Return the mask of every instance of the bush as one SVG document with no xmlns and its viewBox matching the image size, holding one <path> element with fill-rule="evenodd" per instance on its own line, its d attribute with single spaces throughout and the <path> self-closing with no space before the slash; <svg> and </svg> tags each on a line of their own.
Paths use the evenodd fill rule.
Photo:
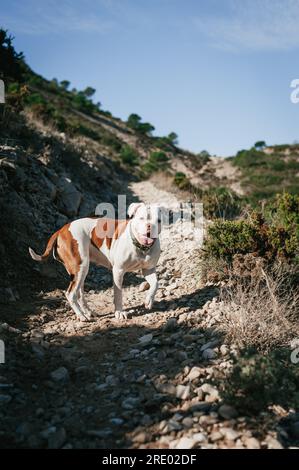
<svg viewBox="0 0 299 470">
<path fill-rule="evenodd" d="M 174 183 L 179 189 L 183 190 L 187 190 L 191 189 L 191 184 L 185 173 L 181 172 L 176 172 L 175 176 L 174 177 Z"/>
<path fill-rule="evenodd" d="M 223 187 L 218 188 L 213 188 L 209 190 L 202 192 L 201 201 L 202 199 L 204 213 L 206 217 L 210 218 L 214 218 L 233 219 L 239 215 L 241 211 L 241 200 L 235 192 Z"/>
<path fill-rule="evenodd" d="M 144 135 L 151 135 L 151 134 L 155 129 L 155 127 L 151 125 L 152 124 L 146 122 L 144 123 L 141 122 L 141 117 L 133 112 L 128 118 L 127 123 L 128 127 L 129 127 Z"/>
<path fill-rule="evenodd" d="M 275 260 L 277 257 L 295 262 L 298 262 L 299 256 L 299 196 L 295 196 L 285 193 L 276 197 L 275 201 L 271 204 L 264 214 L 258 211 L 253 211 L 246 219 L 235 221 L 216 220 L 214 224 L 210 225 L 208 229 L 208 236 L 205 245 L 208 254 L 217 258 L 224 258 L 230 263 L 234 254 L 238 254 L 254 253 L 271 261 Z"/>
<path fill-rule="evenodd" d="M 146 173 L 150 174 L 159 171 L 165 170 L 168 168 L 169 160 L 169 159 L 166 153 L 161 151 L 153 151 L 149 156 L 149 158 L 147 162 L 142 166 L 142 170 Z"/>
<path fill-rule="evenodd" d="M 257 350 L 265 352 L 277 347 L 287 346 L 299 333 L 298 316 L 299 295 L 297 287 L 298 275 L 298 269 L 277 265 L 270 269 L 265 267 L 262 259 L 253 257 L 249 259 L 244 259 L 237 263 L 230 272 L 229 283 L 221 290 L 219 309 L 219 331 L 225 334 L 227 340 L 236 344 L 239 348 L 248 347 L 253 347 Z M 251 268 L 250 272 L 247 267 Z"/>
<path fill-rule="evenodd" d="M 130 166 L 134 166 L 138 164 L 139 162 L 139 156 L 138 154 L 131 146 L 127 145 L 123 147 L 120 154 L 120 157 L 123 163 Z"/>
<path fill-rule="evenodd" d="M 299 376 L 299 369 L 297 365 L 291 363 L 289 350 L 281 349 L 265 355 L 258 354 L 251 350 L 243 351 L 242 356 L 235 359 L 233 369 L 231 375 L 227 378 L 223 395 L 226 400 L 238 408 L 240 412 L 248 414 L 255 414 L 263 410 L 271 405 L 281 405 L 287 409 L 294 408 L 298 408 L 299 404 L 298 384 Z"/>
</svg>

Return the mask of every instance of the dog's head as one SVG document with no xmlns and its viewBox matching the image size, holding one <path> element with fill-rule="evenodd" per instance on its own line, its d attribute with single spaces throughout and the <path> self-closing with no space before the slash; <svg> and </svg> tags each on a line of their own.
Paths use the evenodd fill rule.
<svg viewBox="0 0 299 470">
<path fill-rule="evenodd" d="M 141 203 L 132 203 L 128 209 L 128 214 L 131 219 L 132 217 L 132 228 L 134 236 L 136 237 L 139 243 L 145 246 L 151 246 L 158 237 L 161 230 L 161 211 L 158 205 L 154 204 L 152 205 Z"/>
</svg>

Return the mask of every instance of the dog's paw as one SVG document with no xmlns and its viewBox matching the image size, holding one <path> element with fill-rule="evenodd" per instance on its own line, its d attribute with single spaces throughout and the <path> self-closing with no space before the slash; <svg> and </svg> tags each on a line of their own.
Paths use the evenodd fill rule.
<svg viewBox="0 0 299 470">
<path fill-rule="evenodd" d="M 91 316 L 88 314 L 84 313 L 84 314 L 77 315 L 76 317 L 78 321 L 83 322 L 87 322 L 91 321 Z"/>
<path fill-rule="evenodd" d="M 152 308 L 153 304 L 153 300 L 152 298 L 148 298 L 148 296 L 145 300 L 145 308 L 150 310 Z"/>
<path fill-rule="evenodd" d="M 127 312 L 119 311 L 115 311 L 115 318 L 118 320 L 127 320 L 128 318 Z"/>
</svg>

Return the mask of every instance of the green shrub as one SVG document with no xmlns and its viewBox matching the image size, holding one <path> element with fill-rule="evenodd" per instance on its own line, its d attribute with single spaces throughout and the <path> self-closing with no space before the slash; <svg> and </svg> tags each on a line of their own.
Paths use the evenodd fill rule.
<svg viewBox="0 0 299 470">
<path fill-rule="evenodd" d="M 153 151 L 149 156 L 148 160 L 142 167 L 142 169 L 145 173 L 150 174 L 158 171 L 165 170 L 168 168 L 169 164 L 169 159 L 166 153 L 162 151 Z"/>
<path fill-rule="evenodd" d="M 151 134 L 155 129 L 155 127 L 149 123 L 146 122 L 144 123 L 141 122 L 141 117 L 133 112 L 128 118 L 127 123 L 128 127 L 129 127 L 145 135 L 151 135 Z"/>
<path fill-rule="evenodd" d="M 214 218 L 233 219 L 240 214 L 242 205 L 241 200 L 236 193 L 224 187 L 214 188 L 202 192 L 201 201 L 202 199 L 204 213 L 206 217 L 210 218 Z"/>
<path fill-rule="evenodd" d="M 286 193 L 277 196 L 274 202 L 271 203 L 263 215 L 260 211 L 254 211 L 246 219 L 234 221 L 222 220 L 216 220 L 213 224 L 208 227 L 208 234 L 205 246 L 208 254 L 217 258 L 225 258 L 230 263 L 234 254 L 254 253 L 273 261 L 276 257 L 287 259 L 291 261 L 298 261 L 299 257 L 299 197 Z"/>
<path fill-rule="evenodd" d="M 138 164 L 139 162 L 139 156 L 137 152 L 130 146 L 129 145 L 125 145 L 122 149 L 120 155 L 120 157 L 123 163 L 130 166 L 134 166 Z"/>
<path fill-rule="evenodd" d="M 256 354 L 252 350 L 243 352 L 241 357 L 236 358 L 231 375 L 226 382 L 223 394 L 224 398 L 238 408 L 242 412 L 251 414 L 255 414 L 271 405 L 278 404 L 287 408 L 298 408 L 299 404 L 299 395 L 298 391 L 299 371 L 298 365 L 293 364 L 290 360 L 290 350 L 282 349 L 271 352 L 267 355 Z"/>
<path fill-rule="evenodd" d="M 174 177 L 174 183 L 179 189 L 184 190 L 188 190 L 191 188 L 191 184 L 185 173 L 181 172 L 176 172 L 176 173 Z"/>
</svg>

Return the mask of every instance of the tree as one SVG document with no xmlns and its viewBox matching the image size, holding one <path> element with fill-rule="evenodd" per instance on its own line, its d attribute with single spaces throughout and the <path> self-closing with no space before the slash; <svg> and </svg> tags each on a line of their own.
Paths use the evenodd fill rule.
<svg viewBox="0 0 299 470">
<path fill-rule="evenodd" d="M 140 125 L 141 121 L 141 117 L 137 114 L 133 113 L 128 117 L 127 122 L 128 126 L 132 128 L 133 129 L 137 130 Z"/>
<path fill-rule="evenodd" d="M 167 138 L 169 142 L 173 145 L 177 145 L 178 143 L 178 135 L 174 132 L 172 132 L 168 134 Z"/>
<path fill-rule="evenodd" d="M 64 80 L 60 82 L 60 87 L 64 89 L 64 90 L 68 90 L 68 89 L 70 85 L 70 81 L 66 80 Z"/>
<path fill-rule="evenodd" d="M 266 146 L 266 142 L 264 141 L 258 141 L 254 144 L 254 148 L 257 150 L 263 150 Z"/>
<path fill-rule="evenodd" d="M 89 86 L 85 88 L 86 89 L 82 91 L 82 93 L 85 97 L 90 98 L 95 94 L 96 90 L 96 89 L 93 88 Z"/>
<path fill-rule="evenodd" d="M 127 123 L 128 126 L 133 129 L 141 133 L 146 135 L 150 135 L 155 129 L 155 128 L 152 124 L 145 122 L 144 124 L 141 120 L 141 117 L 137 114 L 136 113 L 132 113 L 128 118 Z"/>
<path fill-rule="evenodd" d="M 24 61 L 24 57 L 23 53 L 17 53 L 14 48 L 12 43 L 14 38 L 5 30 L 0 28 L 0 71 L 1 69 L 0 75 L 3 75 L 3 79 L 12 79 L 18 81 L 22 81 L 23 77 L 24 67 L 25 69 Z"/>
</svg>

